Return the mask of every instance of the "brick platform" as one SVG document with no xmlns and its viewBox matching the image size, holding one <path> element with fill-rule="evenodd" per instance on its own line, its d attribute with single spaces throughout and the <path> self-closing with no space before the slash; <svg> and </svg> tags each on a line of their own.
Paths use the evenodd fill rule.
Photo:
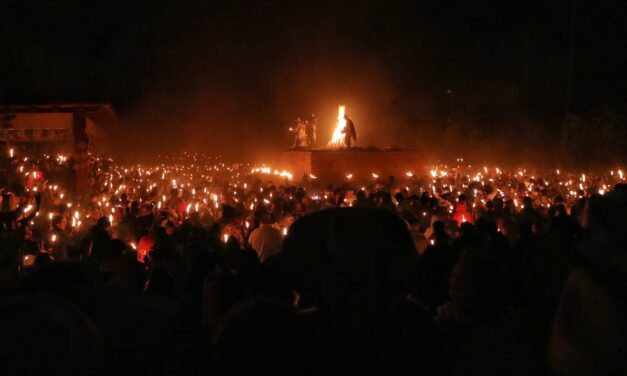
<svg viewBox="0 0 627 376">
<path fill-rule="evenodd" d="M 330 149 L 328 150 L 318 150 L 304 151 L 294 150 L 279 152 L 275 158 L 275 164 L 278 168 L 287 170 L 294 174 L 295 179 L 299 179 L 305 174 L 312 173 L 324 182 L 336 182 L 344 180 L 347 174 L 353 174 L 353 180 L 357 181 L 371 179 L 373 172 L 384 178 L 391 175 L 399 177 L 410 171 L 417 171 L 425 166 L 424 154 L 418 150 L 376 150 L 366 149 L 336 150 Z"/>
</svg>

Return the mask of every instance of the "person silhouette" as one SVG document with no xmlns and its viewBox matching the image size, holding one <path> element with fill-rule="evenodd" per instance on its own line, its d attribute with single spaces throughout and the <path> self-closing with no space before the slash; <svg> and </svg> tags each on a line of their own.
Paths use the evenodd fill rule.
<svg viewBox="0 0 627 376">
<path fill-rule="evenodd" d="M 351 148 L 356 140 L 357 134 L 356 136 L 356 131 L 355 126 L 353 122 L 349 117 L 347 113 L 346 115 L 345 113 L 344 118 L 346 120 L 346 124 L 342 132 L 344 135 L 344 141 L 345 145 L 349 148 Z"/>
</svg>

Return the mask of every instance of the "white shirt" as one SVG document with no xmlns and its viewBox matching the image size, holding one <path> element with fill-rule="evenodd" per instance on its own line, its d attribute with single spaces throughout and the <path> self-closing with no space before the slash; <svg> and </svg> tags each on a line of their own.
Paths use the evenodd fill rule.
<svg viewBox="0 0 627 376">
<path fill-rule="evenodd" d="M 259 228 L 253 230 L 249 237 L 249 243 L 258 256 L 261 263 L 265 262 L 265 260 L 271 256 L 280 252 L 282 247 L 283 237 L 280 231 L 268 224 L 261 224 Z"/>
</svg>

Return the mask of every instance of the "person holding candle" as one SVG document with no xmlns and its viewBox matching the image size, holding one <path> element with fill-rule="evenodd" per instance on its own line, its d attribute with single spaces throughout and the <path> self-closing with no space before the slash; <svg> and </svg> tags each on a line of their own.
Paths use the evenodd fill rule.
<svg viewBox="0 0 627 376">
<path fill-rule="evenodd" d="M 87 236 L 90 241 L 89 252 L 89 257 L 96 260 L 96 261 L 100 261 L 100 258 L 108 251 L 111 239 L 110 228 L 111 230 L 111 224 L 108 218 L 103 216 L 98 219 L 96 224 L 90 230 Z"/>
<path fill-rule="evenodd" d="M 70 238 L 66 230 L 67 226 L 67 219 L 62 215 L 55 215 L 52 221 L 52 229 L 50 232 L 50 237 L 54 240 L 51 245 L 52 245 L 53 255 L 56 261 L 69 261 L 68 251 L 68 247 L 70 244 Z"/>
</svg>

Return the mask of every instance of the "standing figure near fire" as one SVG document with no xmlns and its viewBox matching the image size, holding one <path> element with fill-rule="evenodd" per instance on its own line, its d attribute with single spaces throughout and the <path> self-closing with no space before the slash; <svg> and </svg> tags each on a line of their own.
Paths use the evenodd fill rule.
<svg viewBox="0 0 627 376">
<path fill-rule="evenodd" d="M 307 133 L 306 129 L 307 127 L 306 122 L 302 120 L 299 116 L 296 121 L 296 125 L 292 130 L 294 133 L 294 139 L 293 148 L 302 148 L 306 147 L 307 139 Z"/>
<path fill-rule="evenodd" d="M 306 130 L 307 138 L 307 146 L 308 148 L 312 148 L 317 136 L 317 125 L 318 121 L 316 115 L 312 114 L 307 124 Z"/>
<path fill-rule="evenodd" d="M 346 120 L 346 124 L 343 130 L 342 129 L 342 134 L 344 134 L 344 142 L 345 146 L 349 148 L 353 146 L 353 142 L 357 141 L 356 140 L 356 130 L 353 121 L 349 118 L 348 114 L 344 114 L 344 119 Z"/>
</svg>

